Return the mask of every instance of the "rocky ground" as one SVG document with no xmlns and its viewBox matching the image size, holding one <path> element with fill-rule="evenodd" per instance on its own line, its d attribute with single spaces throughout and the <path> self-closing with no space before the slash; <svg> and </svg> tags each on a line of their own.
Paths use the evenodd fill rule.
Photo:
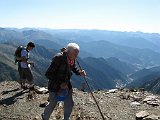
<svg viewBox="0 0 160 120">
<path fill-rule="evenodd" d="M 93 92 L 94 95 L 97 101 L 106 120 L 143 120 L 160 120 L 160 96 L 158 95 L 154 95 L 143 90 L 143 89 L 139 90 L 119 89 L 111 89 L 113 90 L 97 91 Z M 41 120 L 41 113 L 43 112 L 44 108 L 45 107 L 40 107 L 41 104 L 47 101 L 48 95 L 49 94 L 37 94 L 35 91 L 30 97 L 28 90 L 25 90 L 19 89 L 19 83 L 18 83 L 14 81 L 8 81 L 0 83 L 0 120 Z M 94 101 L 90 93 L 80 91 L 74 88 L 74 92 L 73 96 L 75 103 L 73 111 L 70 119 L 73 120 L 102 120 L 102 118 Z M 63 114 L 63 103 L 60 103 L 56 108 L 53 113 L 50 120 L 62 120 Z"/>
</svg>

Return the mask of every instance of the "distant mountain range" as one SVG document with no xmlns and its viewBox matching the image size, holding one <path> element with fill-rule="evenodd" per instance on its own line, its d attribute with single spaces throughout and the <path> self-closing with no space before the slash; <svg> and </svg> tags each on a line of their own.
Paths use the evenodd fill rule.
<svg viewBox="0 0 160 120">
<path fill-rule="evenodd" d="M 144 88 L 149 91 L 151 91 L 155 93 L 159 93 L 158 94 L 160 93 L 160 88 L 159 90 L 160 84 L 160 67 L 152 67 L 154 68 L 146 69 L 146 68 L 136 72 L 134 74 L 130 75 L 130 79 L 131 78 L 134 80 L 125 87 L 134 88 Z"/>
<path fill-rule="evenodd" d="M 18 75 L 16 71 L 17 67 L 14 63 L 14 51 L 18 45 L 26 45 L 30 41 L 36 42 L 36 47 L 31 53 L 31 59 L 35 62 L 35 66 L 33 69 L 34 76 L 36 83 L 41 86 L 47 86 L 47 81 L 44 74 L 51 61 L 51 59 L 59 50 L 61 48 L 65 46 L 70 42 L 77 42 L 80 46 L 80 55 L 79 61 L 83 67 L 87 72 L 89 82 L 93 85 L 95 89 L 99 89 L 121 87 L 125 85 L 136 87 L 141 87 L 145 83 L 149 86 L 147 82 L 156 78 L 160 77 L 159 71 L 160 61 L 160 41 L 160 34 L 152 34 L 137 32 L 120 32 L 101 30 L 63 30 L 41 29 L 36 29 L 28 28 L 24 29 L 8 28 L 0 28 L 0 60 L 1 72 L 0 79 L 1 81 L 10 79 L 14 80 L 18 80 Z M 79 77 L 73 76 L 72 81 L 75 87 L 79 87 L 84 81 Z M 6 73 L 2 74 L 3 70 Z"/>
<path fill-rule="evenodd" d="M 141 88 L 143 88 L 156 94 L 160 94 L 160 78 L 154 78 L 156 79 L 152 79 L 141 86 Z"/>
</svg>

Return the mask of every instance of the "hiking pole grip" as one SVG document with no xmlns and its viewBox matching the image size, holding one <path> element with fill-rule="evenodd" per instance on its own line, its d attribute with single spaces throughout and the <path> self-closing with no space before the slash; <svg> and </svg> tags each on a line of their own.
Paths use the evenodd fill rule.
<svg viewBox="0 0 160 120">
<path fill-rule="evenodd" d="M 86 78 L 86 76 L 84 76 L 84 79 L 86 83 L 90 93 L 91 93 L 92 97 L 93 97 L 94 101 L 96 104 L 101 115 L 103 120 L 105 120 L 105 119 L 99 106 L 97 101 L 92 92 L 90 87 Z M 82 69 L 77 59 L 76 60 L 76 61 L 81 71 L 82 71 Z M 107 117 L 109 118 L 108 115 Z"/>
</svg>

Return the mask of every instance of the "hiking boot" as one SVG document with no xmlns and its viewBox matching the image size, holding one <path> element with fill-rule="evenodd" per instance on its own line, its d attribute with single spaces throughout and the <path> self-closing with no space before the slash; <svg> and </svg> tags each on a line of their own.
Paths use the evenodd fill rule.
<svg viewBox="0 0 160 120">
<path fill-rule="evenodd" d="M 29 91 L 34 91 L 35 90 L 34 85 L 29 88 L 31 90 Z"/>
<path fill-rule="evenodd" d="M 30 88 L 26 85 L 25 85 L 21 87 L 23 88 L 21 89 L 26 90 Z"/>
<path fill-rule="evenodd" d="M 48 102 L 48 101 L 45 102 L 40 104 L 40 105 L 38 106 L 43 108 L 47 106 Z"/>
</svg>

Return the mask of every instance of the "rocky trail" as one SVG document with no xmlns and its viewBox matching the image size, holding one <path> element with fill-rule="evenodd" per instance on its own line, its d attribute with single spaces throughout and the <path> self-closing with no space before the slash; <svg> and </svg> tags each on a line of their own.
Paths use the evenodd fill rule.
<svg viewBox="0 0 160 120">
<path fill-rule="evenodd" d="M 159 95 L 155 95 L 146 91 L 142 89 L 137 90 L 121 89 L 111 89 L 113 90 L 94 91 L 93 93 L 96 99 L 97 100 L 102 112 L 106 119 L 107 120 L 111 119 L 112 120 L 160 120 L 160 97 Z M 41 120 L 41 113 L 43 112 L 44 108 L 42 105 L 47 102 L 48 97 L 48 93 L 43 91 L 38 91 L 39 88 L 37 86 L 37 91 L 32 93 L 31 96 L 28 91 L 29 90 L 25 90 L 19 89 L 19 85 L 20 84 L 15 81 L 6 81 L 0 83 L 0 120 Z M 102 118 L 94 101 L 90 93 L 79 91 L 78 89 L 74 89 L 73 98 L 75 103 L 73 111 L 70 118 L 72 120 L 102 120 Z M 56 107 L 56 108 L 52 114 L 51 119 L 49 120 L 62 120 L 63 116 L 63 104 L 61 101 Z"/>
</svg>

